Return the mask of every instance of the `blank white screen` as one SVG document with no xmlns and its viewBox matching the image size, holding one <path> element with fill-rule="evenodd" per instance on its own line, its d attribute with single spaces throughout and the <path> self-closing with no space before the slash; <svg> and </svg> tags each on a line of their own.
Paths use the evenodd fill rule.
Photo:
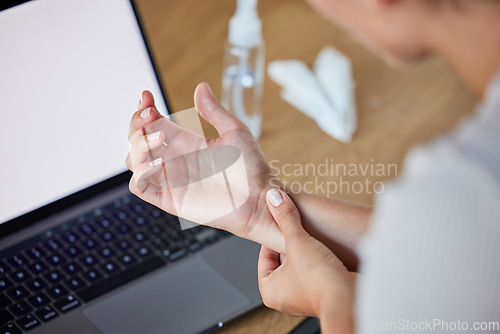
<svg viewBox="0 0 500 334">
<path fill-rule="evenodd" d="M 29 2 L 0 12 L 0 103 L 2 107 L 0 126 L 0 176 L 2 180 L 0 187 L 0 222 L 4 222 L 117 174 L 125 170 L 124 162 L 129 146 L 127 138 L 129 120 L 135 110 L 143 89 L 150 89 L 157 98 L 157 107 L 162 113 L 166 110 L 154 72 L 130 3 L 126 0 L 40 0 Z"/>
</svg>

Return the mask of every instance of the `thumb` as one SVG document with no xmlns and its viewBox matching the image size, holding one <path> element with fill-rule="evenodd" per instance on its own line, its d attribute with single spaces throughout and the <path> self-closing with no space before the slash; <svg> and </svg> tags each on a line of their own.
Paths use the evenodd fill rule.
<svg viewBox="0 0 500 334">
<path fill-rule="evenodd" d="M 221 137 L 228 132 L 246 127 L 241 122 L 227 111 L 217 100 L 210 89 L 207 83 L 203 82 L 196 87 L 194 95 L 194 101 L 196 109 L 202 117 L 215 127 Z"/>
<path fill-rule="evenodd" d="M 288 244 L 294 241 L 309 236 L 302 226 L 300 214 L 296 206 L 287 194 L 284 191 L 274 188 L 267 191 L 266 198 L 269 209 L 273 217 L 277 223 L 285 238 L 285 243 Z"/>
<path fill-rule="evenodd" d="M 151 107 L 152 107 L 157 110 L 154 99 L 153 95 L 150 91 L 146 90 L 144 90 L 141 95 L 141 99 L 139 100 L 138 107 L 139 110 L 144 109 Z"/>
</svg>

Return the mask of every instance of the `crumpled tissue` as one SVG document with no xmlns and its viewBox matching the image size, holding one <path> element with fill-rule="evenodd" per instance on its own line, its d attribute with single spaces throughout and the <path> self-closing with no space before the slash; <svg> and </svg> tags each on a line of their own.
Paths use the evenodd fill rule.
<svg viewBox="0 0 500 334">
<path fill-rule="evenodd" d="M 355 86 L 352 76 L 352 69 L 350 60 L 339 51 L 331 47 L 324 47 L 316 58 L 313 70 L 309 69 L 306 64 L 298 60 L 281 60 L 270 62 L 267 69 L 270 78 L 282 87 L 281 97 L 286 101 L 309 117 L 313 119 L 325 133 L 342 142 L 346 143 L 350 142 L 357 127 L 355 92 Z"/>
</svg>

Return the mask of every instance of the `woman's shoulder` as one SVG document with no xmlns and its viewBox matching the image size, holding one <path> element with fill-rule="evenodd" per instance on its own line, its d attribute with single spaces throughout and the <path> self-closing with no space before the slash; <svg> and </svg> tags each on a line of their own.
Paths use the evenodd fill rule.
<svg viewBox="0 0 500 334">
<path fill-rule="evenodd" d="M 417 236 L 434 231 L 438 231 L 444 235 L 448 229 L 461 226 L 464 236 L 469 233 L 483 233 L 492 227 L 497 230 L 500 238 L 500 225 L 496 222 L 500 214 L 500 206 L 498 202 L 500 195 L 500 186 L 497 178 L 486 168 L 468 155 L 463 153 L 457 145 L 447 140 L 439 140 L 430 144 L 413 149 L 406 158 L 404 168 L 400 178 L 387 184 L 383 193 L 377 197 L 373 219 L 373 232 L 382 235 L 387 234 L 405 236 Z"/>
</svg>

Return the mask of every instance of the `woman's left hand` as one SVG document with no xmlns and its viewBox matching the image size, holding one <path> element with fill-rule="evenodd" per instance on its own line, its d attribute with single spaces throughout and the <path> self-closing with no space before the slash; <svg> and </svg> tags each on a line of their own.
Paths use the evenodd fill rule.
<svg viewBox="0 0 500 334">
<path fill-rule="evenodd" d="M 269 209 L 285 237 L 286 256 L 281 263 L 280 254 L 262 245 L 258 267 L 259 286 L 264 304 L 287 315 L 300 316 L 312 316 L 320 318 L 323 332 L 328 333 L 333 332 L 346 333 L 353 332 L 353 307 L 355 274 L 348 271 L 341 261 L 323 244 L 308 234 L 302 226 L 299 211 L 286 193 L 278 189 L 271 189 L 266 196 Z"/>
</svg>

